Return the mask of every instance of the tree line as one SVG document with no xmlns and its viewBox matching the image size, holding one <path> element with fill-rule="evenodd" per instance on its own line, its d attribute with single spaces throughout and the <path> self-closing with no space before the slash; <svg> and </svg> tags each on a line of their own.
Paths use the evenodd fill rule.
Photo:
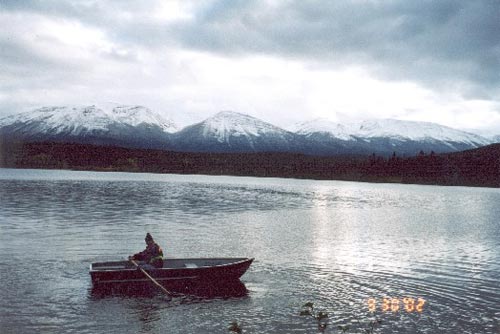
<svg viewBox="0 0 500 334">
<path fill-rule="evenodd" d="M 313 179 L 426 184 L 500 187 L 500 144 L 489 145 L 478 149 L 446 154 L 425 153 L 421 152 L 413 157 L 400 157 L 395 151 L 390 158 L 373 154 L 369 156 L 353 155 L 331 156 L 315 156 L 302 154 L 269 152 L 253 153 L 210 153 L 180 152 L 144 149 L 132 149 L 119 147 L 69 143 L 40 142 L 30 143 L 3 141 L 0 146 L 0 167 L 9 168 L 34 168 L 163 173 L 222 175 L 298 178 Z"/>
</svg>

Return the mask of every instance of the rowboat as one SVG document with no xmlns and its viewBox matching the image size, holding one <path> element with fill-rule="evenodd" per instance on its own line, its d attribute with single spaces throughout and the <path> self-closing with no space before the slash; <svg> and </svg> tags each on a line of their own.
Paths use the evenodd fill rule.
<svg viewBox="0 0 500 334">
<path fill-rule="evenodd" d="M 147 271 L 156 281 L 163 285 L 176 284 L 202 283 L 231 281 L 238 280 L 247 270 L 253 261 L 253 258 L 194 258 L 176 259 L 170 258 L 163 260 L 163 268 L 148 270 Z M 128 261 L 116 261 L 110 262 L 91 263 L 89 271 L 93 285 L 112 284 L 146 284 L 151 281 L 139 270 Z"/>
</svg>

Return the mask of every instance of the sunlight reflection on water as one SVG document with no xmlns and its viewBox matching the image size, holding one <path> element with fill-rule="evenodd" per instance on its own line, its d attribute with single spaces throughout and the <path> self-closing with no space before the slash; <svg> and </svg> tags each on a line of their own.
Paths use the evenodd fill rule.
<svg viewBox="0 0 500 334">
<path fill-rule="evenodd" d="M 428 333 L 496 333 L 500 314 L 500 226 L 500 193 L 497 189 L 371 184 L 320 181 L 226 177 L 56 171 L 0 170 L 0 277 L 4 287 L 0 294 L 0 324 L 4 333 L 63 330 L 84 333 L 110 332 L 167 332 L 204 333 L 225 332 L 230 321 L 239 320 L 248 333 L 277 332 L 312 332 L 313 323 L 297 315 L 302 304 L 310 300 L 330 313 L 332 326 L 349 322 L 361 332 L 357 319 L 364 321 L 377 316 L 383 319 L 382 332 L 401 333 L 423 332 Z M 242 280 L 249 292 L 247 297 L 223 298 L 184 302 L 179 299 L 170 303 L 158 297 L 109 296 L 101 298 L 89 297 L 90 283 L 87 266 L 92 262 L 120 259 L 143 248 L 143 233 L 151 231 L 169 256 L 182 257 L 252 256 L 257 259 Z M 388 312 L 368 313 L 367 298 L 385 298 L 423 297 L 428 301 L 422 313 Z"/>
</svg>

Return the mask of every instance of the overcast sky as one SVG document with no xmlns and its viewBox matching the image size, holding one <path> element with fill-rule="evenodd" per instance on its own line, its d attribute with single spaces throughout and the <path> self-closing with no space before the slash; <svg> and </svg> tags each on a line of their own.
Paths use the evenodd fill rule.
<svg viewBox="0 0 500 334">
<path fill-rule="evenodd" d="M 352 0 L 348 1 L 253 1 L 249 0 L 213 1 L 185 0 L 173 1 L 96 1 L 84 0 L 56 1 L 0 0 L 0 116 L 29 110 L 38 106 L 108 102 L 143 105 L 180 121 L 203 119 L 221 110 L 231 110 L 249 114 L 281 126 L 319 117 L 341 122 L 372 118 L 389 118 L 434 122 L 462 129 L 473 128 L 500 133 L 500 1 L 441 0 L 435 1 Z"/>
</svg>

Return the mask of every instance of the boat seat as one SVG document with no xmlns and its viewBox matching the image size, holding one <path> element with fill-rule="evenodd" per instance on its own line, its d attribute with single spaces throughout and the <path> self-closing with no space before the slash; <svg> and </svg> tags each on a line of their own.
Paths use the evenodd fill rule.
<svg viewBox="0 0 500 334">
<path fill-rule="evenodd" d="M 198 266 L 194 263 L 186 263 L 183 265 L 187 268 L 197 268 Z"/>
</svg>

